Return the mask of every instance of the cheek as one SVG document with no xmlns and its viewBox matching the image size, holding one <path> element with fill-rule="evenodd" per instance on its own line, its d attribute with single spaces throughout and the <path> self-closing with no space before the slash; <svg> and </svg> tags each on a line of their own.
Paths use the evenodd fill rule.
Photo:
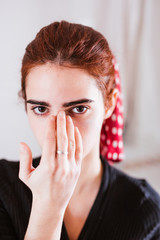
<svg viewBox="0 0 160 240">
<path fill-rule="evenodd" d="M 46 123 L 44 120 L 41 120 L 41 121 L 35 118 L 31 118 L 28 114 L 29 125 L 30 123 L 31 128 L 36 139 L 41 148 L 42 148 L 43 144 L 44 136 L 45 135 Z"/>
<path fill-rule="evenodd" d="M 86 119 L 82 121 L 74 121 L 74 125 L 78 127 L 81 134 L 83 143 L 84 155 L 94 147 L 98 144 L 99 146 L 99 139 L 102 125 L 103 119 L 99 117 L 95 116 L 91 116 L 93 117 Z"/>
<path fill-rule="evenodd" d="M 99 144 L 99 138 L 101 130 L 103 120 L 101 115 L 100 113 L 98 114 L 93 114 L 89 116 L 85 119 L 73 119 L 74 126 L 76 126 L 78 127 L 82 137 L 84 153 L 85 154 L 93 147 L 95 147 L 95 144 Z M 41 148 L 42 148 L 45 134 L 46 128 L 46 119 L 40 119 L 37 117 L 33 117 L 32 113 L 28 112 L 28 120 L 34 135 Z"/>
</svg>

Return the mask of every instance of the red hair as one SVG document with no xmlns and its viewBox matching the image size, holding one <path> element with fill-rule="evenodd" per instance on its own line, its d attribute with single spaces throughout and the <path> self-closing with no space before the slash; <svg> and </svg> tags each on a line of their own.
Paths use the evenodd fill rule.
<svg viewBox="0 0 160 240">
<path fill-rule="evenodd" d="M 89 27 L 79 24 L 70 23 L 65 21 L 60 22 L 54 22 L 49 25 L 42 28 L 38 33 L 35 38 L 27 47 L 22 61 L 21 76 L 21 85 L 20 96 L 26 101 L 26 78 L 30 70 L 35 66 L 44 64 L 49 62 L 63 66 L 79 68 L 85 70 L 96 79 L 97 85 L 102 92 L 104 98 L 104 102 L 107 107 L 110 94 L 115 87 L 115 72 L 114 67 L 112 62 L 113 56 L 107 41 L 104 36 L 100 33 Z"/>
</svg>

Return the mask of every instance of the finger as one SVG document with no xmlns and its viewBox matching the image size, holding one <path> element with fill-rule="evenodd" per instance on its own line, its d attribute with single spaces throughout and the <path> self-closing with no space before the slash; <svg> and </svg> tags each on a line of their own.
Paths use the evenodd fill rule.
<svg viewBox="0 0 160 240">
<path fill-rule="evenodd" d="M 68 140 L 66 128 L 66 118 L 65 113 L 64 111 L 60 111 L 57 116 L 57 150 L 64 151 L 62 152 L 67 152 L 68 146 Z M 67 154 L 57 154 L 57 157 L 62 159 L 66 159 Z"/>
<path fill-rule="evenodd" d="M 75 128 L 75 142 L 76 146 L 75 151 L 75 158 L 77 165 L 78 165 L 80 166 L 82 161 L 83 155 L 83 149 L 82 138 L 78 128 L 76 126 Z"/>
<path fill-rule="evenodd" d="M 43 145 L 42 156 L 40 165 L 41 164 L 46 164 L 47 162 L 51 164 L 54 164 L 55 160 L 56 141 L 55 126 L 55 116 L 51 115 L 47 120 L 47 126 L 45 135 Z"/>
<path fill-rule="evenodd" d="M 20 164 L 19 173 L 19 177 L 22 181 L 26 179 L 34 168 L 33 169 L 32 162 L 32 153 L 30 149 L 27 144 L 23 143 L 20 143 Z"/>
<path fill-rule="evenodd" d="M 73 160 L 75 157 L 75 138 L 74 129 L 74 125 L 71 117 L 69 116 L 67 116 L 67 127 L 68 143 L 68 159 L 69 159 Z"/>
</svg>

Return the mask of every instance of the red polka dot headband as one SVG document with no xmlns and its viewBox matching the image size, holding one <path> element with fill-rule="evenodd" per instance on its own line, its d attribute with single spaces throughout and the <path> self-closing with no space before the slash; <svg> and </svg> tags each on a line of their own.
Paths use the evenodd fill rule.
<svg viewBox="0 0 160 240">
<path fill-rule="evenodd" d="M 101 133 L 100 152 L 101 156 L 105 157 L 110 163 L 122 161 L 124 159 L 123 138 L 123 124 L 124 126 L 123 119 L 123 105 L 122 100 L 121 85 L 119 73 L 118 65 L 115 58 L 113 56 L 113 61 L 115 72 L 116 89 L 118 89 L 118 95 L 116 105 L 114 110 L 111 116 L 103 122 Z"/>
</svg>

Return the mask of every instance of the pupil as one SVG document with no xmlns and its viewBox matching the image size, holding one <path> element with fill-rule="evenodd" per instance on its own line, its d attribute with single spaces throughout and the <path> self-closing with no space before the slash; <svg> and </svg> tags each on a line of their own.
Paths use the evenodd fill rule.
<svg viewBox="0 0 160 240">
<path fill-rule="evenodd" d="M 80 112 L 83 112 L 84 108 L 85 107 L 81 106 L 76 109 Z"/>
<path fill-rule="evenodd" d="M 44 112 L 45 110 L 45 108 L 43 107 L 38 107 L 39 112 Z"/>
</svg>

